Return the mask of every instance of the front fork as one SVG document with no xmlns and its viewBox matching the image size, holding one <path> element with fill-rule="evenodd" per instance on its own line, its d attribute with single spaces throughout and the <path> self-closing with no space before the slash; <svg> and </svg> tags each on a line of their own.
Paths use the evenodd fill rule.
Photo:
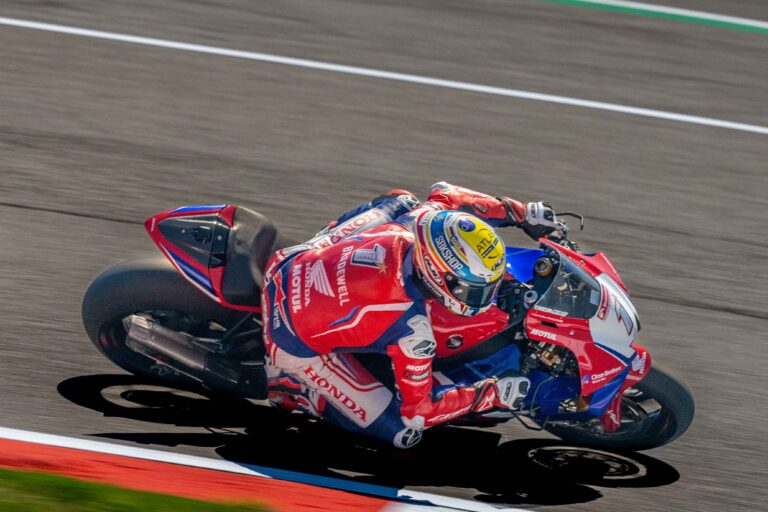
<svg viewBox="0 0 768 512">
<path fill-rule="evenodd" d="M 623 392 L 632 387 L 642 380 L 651 368 L 651 356 L 647 349 L 637 343 L 633 343 L 632 346 L 637 353 L 630 363 L 630 370 L 624 382 L 617 392 L 614 398 L 600 418 L 601 425 L 606 432 L 615 432 L 621 425 Z"/>
</svg>

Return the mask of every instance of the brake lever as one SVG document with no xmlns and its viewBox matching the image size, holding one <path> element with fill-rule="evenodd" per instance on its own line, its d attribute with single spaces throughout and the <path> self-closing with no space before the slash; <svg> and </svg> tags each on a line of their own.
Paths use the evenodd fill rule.
<svg viewBox="0 0 768 512">
<path fill-rule="evenodd" d="M 577 218 L 580 222 L 580 231 L 583 231 L 584 227 L 584 216 L 580 214 L 573 212 L 569 211 L 565 211 L 563 212 L 555 212 L 556 217 L 567 216 Z"/>
</svg>

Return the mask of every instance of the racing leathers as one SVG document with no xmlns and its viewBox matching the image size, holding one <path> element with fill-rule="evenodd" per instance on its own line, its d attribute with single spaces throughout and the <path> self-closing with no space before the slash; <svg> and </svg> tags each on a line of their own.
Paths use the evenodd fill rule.
<svg viewBox="0 0 768 512">
<path fill-rule="evenodd" d="M 541 229 L 531 214 L 531 204 L 543 208 L 542 203 L 522 204 L 508 198 L 500 199 L 442 182 L 434 185 L 426 202 L 421 205 L 412 194 L 399 190 L 346 213 L 306 243 L 278 251 L 268 263 L 263 290 L 263 320 L 265 345 L 267 350 L 269 399 L 278 406 L 306 411 L 346 429 L 370 435 L 404 448 L 417 444 L 423 429 L 472 413 L 517 406 L 527 390 L 518 387 L 514 378 L 485 379 L 468 386 L 440 386 L 433 380 L 432 365 L 436 344 L 427 309 L 429 293 L 419 285 L 413 263 L 414 228 L 420 216 L 434 210 L 460 210 L 477 215 L 493 226 L 517 225 L 527 230 L 526 225 Z M 374 377 L 353 354 L 369 352 L 389 355 L 394 375 L 395 393 Z"/>
</svg>

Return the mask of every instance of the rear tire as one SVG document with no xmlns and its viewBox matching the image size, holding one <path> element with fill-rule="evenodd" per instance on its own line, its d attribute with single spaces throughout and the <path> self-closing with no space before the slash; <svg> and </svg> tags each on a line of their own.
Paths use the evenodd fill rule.
<svg viewBox="0 0 768 512">
<path fill-rule="evenodd" d="M 224 326 L 230 325 L 242 314 L 222 307 L 204 295 L 182 277 L 163 255 L 130 260 L 108 268 L 91 283 L 83 299 L 82 316 L 86 331 L 93 344 L 109 359 L 123 369 L 133 374 L 173 382 L 197 382 L 189 377 L 159 366 L 151 359 L 130 349 L 125 345 L 126 333 L 123 323 L 124 318 L 136 313 L 161 311 L 188 315 L 204 321 L 213 320 Z"/>
<path fill-rule="evenodd" d="M 681 377 L 670 370 L 654 364 L 644 379 L 633 387 L 641 393 L 642 399 L 654 398 L 662 408 L 657 415 L 645 418 L 634 425 L 623 426 L 614 433 L 604 433 L 592 431 L 584 426 L 551 425 L 546 427 L 549 432 L 568 442 L 589 446 L 618 450 L 643 450 L 655 448 L 669 443 L 681 436 L 689 427 L 693 420 L 695 407 L 692 393 Z M 631 398 L 625 395 L 624 406 L 631 406 Z"/>
</svg>

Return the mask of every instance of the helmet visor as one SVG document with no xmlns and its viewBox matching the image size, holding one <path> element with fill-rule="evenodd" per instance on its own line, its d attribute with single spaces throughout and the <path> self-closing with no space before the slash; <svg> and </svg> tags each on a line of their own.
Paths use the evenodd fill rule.
<svg viewBox="0 0 768 512">
<path fill-rule="evenodd" d="M 475 308 L 482 308 L 489 305 L 493 300 L 497 288 L 500 280 L 482 285 L 467 282 L 462 280 L 451 274 L 445 274 L 444 278 L 448 289 L 453 296 L 462 303 Z"/>
</svg>

